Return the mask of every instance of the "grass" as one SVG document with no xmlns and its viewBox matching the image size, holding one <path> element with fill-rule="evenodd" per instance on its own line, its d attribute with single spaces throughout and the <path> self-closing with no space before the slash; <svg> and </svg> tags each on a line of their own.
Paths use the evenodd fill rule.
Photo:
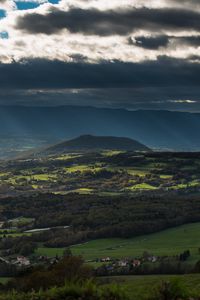
<svg viewBox="0 0 200 300">
<path fill-rule="evenodd" d="M 165 180 L 169 179 L 172 179 L 173 176 L 171 175 L 163 175 L 165 174 L 161 175 L 160 176 L 161 179 L 167 179 Z"/>
<path fill-rule="evenodd" d="M 56 175 L 52 174 L 35 174 L 37 175 L 33 175 L 30 177 L 34 180 L 43 181 L 48 181 L 54 179 L 58 178 L 57 177 Z"/>
<path fill-rule="evenodd" d="M 43 182 L 55 180 L 57 179 L 57 175 L 56 174 L 52 174 L 44 173 L 45 174 L 40 173 L 42 174 L 26 175 L 20 175 L 14 176 L 8 179 L 4 180 L 4 181 L 13 185 L 24 185 L 25 181 L 27 184 L 33 181 L 45 181 Z"/>
<path fill-rule="evenodd" d="M 38 185 L 34 185 L 36 184 L 32 185 L 32 188 L 35 189 L 39 189 L 41 187 Z"/>
<path fill-rule="evenodd" d="M 142 184 L 137 184 L 127 189 L 132 190 L 137 190 L 135 189 L 144 190 L 153 190 L 157 189 L 157 188 L 149 184 L 145 183 L 140 183 Z"/>
<path fill-rule="evenodd" d="M 77 189 L 76 192 L 80 194 L 90 194 L 95 190 L 88 188 L 79 188 L 81 189 Z"/>
<path fill-rule="evenodd" d="M 11 278 L 9 277 L 0 277 L 0 283 L 3 284 L 7 283 Z"/>
<path fill-rule="evenodd" d="M 189 187 L 195 187 L 200 185 L 200 182 L 195 180 L 193 181 L 192 181 L 186 184 L 179 184 L 171 187 L 171 189 L 185 189 Z"/>
<path fill-rule="evenodd" d="M 110 278 L 110 280 L 116 282 L 121 286 L 125 288 L 131 299 L 138 300 L 145 300 L 149 298 L 154 292 L 157 287 L 159 286 L 162 281 L 168 281 L 170 280 L 178 277 L 183 283 L 191 292 L 193 294 L 200 294 L 200 274 L 191 274 L 187 275 L 182 275 L 176 276 L 172 275 L 162 275 L 140 276 L 127 276 Z"/>
<path fill-rule="evenodd" d="M 12 226 L 17 227 L 19 225 L 26 225 L 31 223 L 36 219 L 32 218 L 20 217 L 18 218 L 14 218 L 16 219 L 9 220 L 9 223 L 12 223 Z"/>
<path fill-rule="evenodd" d="M 72 246 L 71 249 L 74 255 L 81 255 L 87 260 L 92 260 L 98 258 L 102 258 L 108 256 L 113 258 L 132 257 L 141 256 L 145 250 L 155 255 L 176 255 L 188 249 L 191 251 L 191 256 L 190 260 L 193 262 L 200 260 L 200 255 L 198 250 L 200 246 L 200 223 L 194 223 L 170 229 L 157 233 L 138 237 L 129 239 L 118 239 L 120 238 L 106 239 L 94 240 L 84 244 Z"/>
<path fill-rule="evenodd" d="M 103 153 L 102 154 L 107 157 L 110 157 L 121 154 L 121 153 L 125 153 L 125 151 L 115 150 L 106 150 L 101 152 Z"/>
<path fill-rule="evenodd" d="M 124 169 L 128 172 L 128 174 L 135 176 L 133 175 L 139 175 L 137 176 L 143 177 L 147 175 L 148 173 L 149 175 L 149 169 L 145 168 L 131 168 L 129 167 Z"/>
<path fill-rule="evenodd" d="M 76 189 L 67 191 L 59 191 L 53 192 L 53 194 L 58 195 L 64 195 L 72 193 L 83 194 L 81 195 L 86 195 L 90 194 L 94 192 L 94 189 L 88 188 L 78 188 L 80 189 Z"/>
<path fill-rule="evenodd" d="M 11 174 L 8 172 L 1 172 L 0 174 L 0 178 L 3 177 L 9 176 Z"/>
<path fill-rule="evenodd" d="M 73 173 L 78 171 L 82 173 L 88 171 L 93 171 L 91 172 L 100 171 L 101 169 L 101 167 L 99 167 L 88 165 L 75 165 L 77 166 L 67 167 L 66 166 L 65 171 L 68 173 Z"/>
<path fill-rule="evenodd" d="M 69 160 L 74 159 L 82 156 L 80 154 L 76 155 L 68 154 L 63 154 L 63 155 L 56 157 L 53 159 L 51 160 Z"/>
</svg>

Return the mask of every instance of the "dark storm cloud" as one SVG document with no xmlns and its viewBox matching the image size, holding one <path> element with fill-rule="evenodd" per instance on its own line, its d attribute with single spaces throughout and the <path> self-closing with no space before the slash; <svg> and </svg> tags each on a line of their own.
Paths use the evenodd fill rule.
<svg viewBox="0 0 200 300">
<path fill-rule="evenodd" d="M 129 44 L 135 45 L 146 49 L 155 50 L 159 49 L 161 47 L 166 47 L 168 45 L 169 41 L 169 37 L 165 35 L 158 35 L 160 36 L 152 37 L 146 37 L 142 36 L 138 37 L 135 38 L 135 42 L 131 39 L 133 38 L 129 38 Z"/>
<path fill-rule="evenodd" d="M 183 60 L 172 59 L 165 57 L 161 57 L 156 61 L 147 61 L 139 63 L 125 63 L 117 61 L 113 62 L 102 62 L 98 64 L 80 63 L 67 63 L 59 61 L 53 61 L 37 59 L 26 62 L 7 64 L 0 64 L 0 89 L 12 88 L 21 89 L 25 89 L 46 88 L 50 89 L 63 88 L 118 88 L 155 86 L 155 87 L 164 86 L 190 86 L 200 85 L 200 65 Z"/>
<path fill-rule="evenodd" d="M 200 112 L 200 64 L 182 60 L 171 59 L 166 57 L 160 57 L 158 61 L 148 61 L 141 63 L 124 63 L 117 61 L 111 63 L 107 62 L 102 62 L 98 64 L 78 63 L 68 63 L 57 61 L 51 61 L 39 59 L 24 61 L 20 63 L 14 62 L 11 64 L 0 64 L 0 104 L 31 105 L 85 105 L 90 106 L 138 109 L 153 109 L 158 108 L 167 109 L 188 110 L 193 111 L 197 108 Z M 186 102 L 189 100 L 193 102 Z"/>
<path fill-rule="evenodd" d="M 33 34 L 37 34 L 41 33 L 46 34 L 54 34 L 63 29 L 67 29 L 72 33 L 82 33 L 86 35 L 94 35 L 107 36 L 115 34 L 122 35 L 126 35 L 139 29 L 145 29 L 158 32 L 160 30 L 166 29 L 173 30 L 200 30 L 200 15 L 198 12 L 184 9 L 172 9 L 168 8 L 158 9 L 153 9 L 145 8 L 129 10 L 113 10 L 101 11 L 94 9 L 86 10 L 73 8 L 68 11 L 62 11 L 54 8 L 52 11 L 45 15 L 42 15 L 38 13 L 31 13 L 18 17 L 16 28 Z"/>
<path fill-rule="evenodd" d="M 189 36 L 185 37 L 175 38 L 181 43 L 185 43 L 190 45 L 196 47 L 200 46 L 200 36 Z"/>
<path fill-rule="evenodd" d="M 187 44 L 185 45 L 189 45 L 193 47 L 199 47 L 200 45 L 200 36 L 179 36 L 181 37 L 162 35 L 158 35 L 160 36 L 149 36 L 151 37 L 141 36 L 135 37 L 135 39 L 131 38 L 131 36 L 128 40 L 129 45 L 133 45 L 144 48 L 145 49 L 153 50 L 157 50 L 161 47 L 167 47 L 170 42 L 175 42 L 180 45 Z"/>
</svg>

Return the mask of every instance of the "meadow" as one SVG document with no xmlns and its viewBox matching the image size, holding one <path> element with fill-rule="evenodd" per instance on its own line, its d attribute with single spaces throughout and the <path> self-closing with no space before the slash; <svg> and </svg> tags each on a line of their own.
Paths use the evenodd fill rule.
<svg viewBox="0 0 200 300">
<path fill-rule="evenodd" d="M 103 258 L 108 256 L 112 258 L 134 257 L 141 256 L 145 250 L 153 255 L 162 256 L 168 256 L 177 255 L 186 250 L 190 250 L 191 254 L 190 261 L 193 262 L 200 260 L 200 254 L 199 250 L 200 246 L 200 223 L 193 223 L 166 230 L 153 234 L 140 236 L 135 238 L 125 239 L 116 238 L 112 239 L 104 239 L 94 240 L 83 244 L 77 245 L 71 247 L 72 253 L 75 255 L 79 255 L 83 256 L 87 260 L 94 260 L 97 258 Z"/>
<path fill-rule="evenodd" d="M 150 298 L 155 292 L 163 282 L 178 280 L 184 287 L 190 291 L 191 295 L 195 296 L 200 294 L 200 274 L 188 274 L 186 275 L 161 275 L 139 276 L 126 276 L 118 277 L 118 276 L 110 278 L 104 278 L 104 281 L 112 282 L 116 283 L 125 289 L 129 296 L 131 300 L 146 300 Z"/>
</svg>

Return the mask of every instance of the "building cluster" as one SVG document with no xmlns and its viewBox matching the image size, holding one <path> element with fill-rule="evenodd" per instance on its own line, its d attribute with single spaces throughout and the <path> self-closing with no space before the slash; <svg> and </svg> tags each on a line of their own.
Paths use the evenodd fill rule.
<svg viewBox="0 0 200 300">
<path fill-rule="evenodd" d="M 109 257 L 101 258 L 100 260 L 98 259 L 97 258 L 96 262 L 109 263 L 113 263 L 121 267 L 126 267 L 126 266 L 131 264 L 133 267 L 137 267 L 141 265 L 142 263 L 147 262 L 155 263 L 156 262 L 159 260 L 159 257 L 152 255 L 148 255 L 148 256 L 140 258 L 124 258 L 120 260 L 118 259 L 113 259 Z"/>
</svg>

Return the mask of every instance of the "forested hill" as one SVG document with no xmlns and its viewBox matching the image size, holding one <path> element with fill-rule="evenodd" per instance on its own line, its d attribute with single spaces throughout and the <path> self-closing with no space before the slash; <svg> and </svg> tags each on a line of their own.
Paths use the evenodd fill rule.
<svg viewBox="0 0 200 300">
<path fill-rule="evenodd" d="M 144 145 L 132 139 L 120 137 L 102 136 L 83 135 L 79 137 L 62 143 L 57 144 L 54 146 L 48 148 L 43 152 L 47 152 L 53 154 L 63 153 L 69 151 L 80 151 L 109 150 L 114 150 L 135 151 L 149 151 L 150 149 Z"/>
</svg>

